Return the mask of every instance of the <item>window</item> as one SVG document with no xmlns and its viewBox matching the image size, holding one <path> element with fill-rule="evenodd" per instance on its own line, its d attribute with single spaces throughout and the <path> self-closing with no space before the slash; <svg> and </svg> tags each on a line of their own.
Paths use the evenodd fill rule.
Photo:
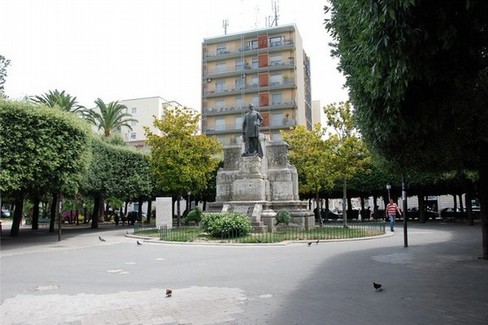
<svg viewBox="0 0 488 325">
<path fill-rule="evenodd" d="M 216 63 L 216 71 L 217 73 L 221 73 L 226 71 L 226 65 L 225 61 L 220 61 Z"/>
<path fill-rule="evenodd" d="M 130 138 L 131 140 L 135 140 L 136 138 L 136 132 L 131 132 L 130 134 Z"/>
<path fill-rule="evenodd" d="M 217 131 L 221 131 L 225 130 L 225 119 L 223 118 L 217 118 L 215 121 L 215 130 Z"/>
<path fill-rule="evenodd" d="M 278 126 L 283 125 L 283 114 L 281 113 L 273 113 L 271 117 L 271 125 L 274 126 Z"/>
<path fill-rule="evenodd" d="M 259 107 L 259 96 L 257 95 L 253 95 L 251 102 L 255 108 Z"/>
<path fill-rule="evenodd" d="M 254 75 L 253 77 L 252 75 L 252 83 L 251 83 L 253 87 L 257 87 L 259 84 L 259 80 L 258 75 Z"/>
<path fill-rule="evenodd" d="M 224 43 L 220 44 L 217 45 L 216 53 L 219 54 L 224 54 L 229 53 L 226 50 L 226 44 Z"/>
<path fill-rule="evenodd" d="M 270 66 L 276 66 L 281 64 L 281 55 L 274 55 L 270 56 Z"/>
<path fill-rule="evenodd" d="M 240 77 L 239 77 L 235 79 L 235 87 L 233 88 L 237 89 L 241 89 L 244 88 L 244 78 Z"/>
<path fill-rule="evenodd" d="M 277 36 L 279 37 L 271 37 L 269 41 L 270 43 L 270 47 L 275 47 L 282 46 L 283 44 L 283 37 L 281 36 Z"/>
<path fill-rule="evenodd" d="M 241 98 L 240 96 L 235 98 L 235 107 L 238 108 L 242 108 L 246 105 L 244 105 L 244 101 L 242 97 Z"/>
<path fill-rule="evenodd" d="M 244 61 L 241 59 L 239 59 L 235 61 L 235 69 L 236 71 L 240 71 L 244 69 Z"/>
<path fill-rule="evenodd" d="M 222 111 L 222 110 L 225 106 L 225 101 L 223 99 L 219 99 L 218 101 L 217 99 L 215 106 L 217 110 L 218 111 Z"/>
<path fill-rule="evenodd" d="M 224 92 L 225 90 L 225 81 L 223 80 L 217 80 L 216 83 L 216 92 Z"/>
<path fill-rule="evenodd" d="M 132 107 L 131 110 L 132 115 L 133 114 L 137 113 L 137 107 Z"/>
<path fill-rule="evenodd" d="M 272 94 L 271 95 L 271 99 L 272 105 L 278 105 L 282 104 L 282 93 L 274 93 Z"/>
<path fill-rule="evenodd" d="M 252 69 L 257 69 L 259 66 L 259 62 L 258 57 L 256 57 L 252 59 Z"/>
<path fill-rule="evenodd" d="M 280 74 L 273 74 L 275 75 L 271 75 L 271 79 L 270 84 L 272 86 L 279 85 L 283 83 L 283 76 Z"/>
<path fill-rule="evenodd" d="M 256 40 L 251 41 L 249 43 L 249 47 L 251 50 L 255 50 L 258 49 L 258 41 Z"/>
<path fill-rule="evenodd" d="M 237 118 L 236 116 L 235 123 L 235 127 L 236 129 L 240 129 L 242 128 L 243 118 L 242 116 L 238 116 Z"/>
</svg>

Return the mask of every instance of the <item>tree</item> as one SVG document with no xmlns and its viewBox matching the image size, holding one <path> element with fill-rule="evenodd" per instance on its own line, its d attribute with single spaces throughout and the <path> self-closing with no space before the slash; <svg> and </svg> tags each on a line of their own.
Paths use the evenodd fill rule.
<svg viewBox="0 0 488 325">
<path fill-rule="evenodd" d="M 83 194 L 91 196 L 94 200 L 94 204 L 92 216 L 92 228 L 98 228 L 98 220 L 100 216 L 100 208 L 103 204 L 104 200 L 108 198 L 131 199 L 150 196 L 153 186 L 148 157 L 144 153 L 137 152 L 132 149 L 119 146 L 114 146 L 96 138 L 92 144 L 92 152 L 93 158 L 87 172 L 84 176 L 81 190 Z"/>
<path fill-rule="evenodd" d="M 340 58 L 339 69 L 345 74 L 351 100 L 356 110 L 361 132 L 370 148 L 392 162 L 399 172 L 403 173 L 408 169 L 437 172 L 470 169 L 478 172 L 483 241 L 483 258 L 488 260 L 488 161 L 482 155 L 488 151 L 488 131 L 486 127 L 488 120 L 488 113 L 486 109 L 488 82 L 488 58 L 486 51 L 488 44 L 488 3 L 484 1 L 401 0 L 381 1 L 359 1 L 331 0 L 332 7 L 326 7 L 325 12 L 331 16 L 326 21 L 326 28 L 335 40 L 333 54 Z"/>
<path fill-rule="evenodd" d="M 334 169 L 332 165 L 333 159 L 332 148 L 327 141 L 322 140 L 323 132 L 317 123 L 311 131 L 307 130 L 305 126 L 300 125 L 288 132 L 282 132 L 283 139 L 290 145 L 289 160 L 297 169 L 299 181 L 300 193 L 311 193 L 315 197 L 316 203 L 316 218 L 322 221 L 320 214 L 319 194 L 324 189 L 329 190 L 333 187 L 335 178 Z"/>
<path fill-rule="evenodd" d="M 126 112 L 127 108 L 125 105 L 121 104 L 117 101 L 113 101 L 107 104 L 103 100 L 99 98 L 95 102 L 99 112 L 92 110 L 87 118 L 92 124 L 98 127 L 98 130 L 102 130 L 105 137 L 109 137 L 113 131 L 118 130 L 122 127 L 126 127 L 131 130 L 130 122 L 137 122 L 137 120 L 133 119 L 131 114 Z"/>
<path fill-rule="evenodd" d="M 185 196 L 188 192 L 201 193 L 207 188 L 213 172 L 219 162 L 217 155 L 222 149 L 216 138 L 201 134 L 197 135 L 199 116 L 186 109 L 167 107 L 163 118 L 154 120 L 154 126 L 160 131 L 160 135 L 152 132 L 146 127 L 147 144 L 151 146 L 151 155 L 150 159 L 152 172 L 155 178 L 156 186 L 162 191 L 171 193 L 178 198 Z M 178 212 L 178 226 L 181 216 Z"/>
<path fill-rule="evenodd" d="M 3 96 L 4 92 L 4 85 L 6 81 L 7 73 L 7 68 L 10 64 L 10 60 L 6 59 L 3 55 L 0 55 L 0 96 Z"/>
<path fill-rule="evenodd" d="M 349 102 L 341 102 L 338 104 L 330 104 L 323 108 L 327 119 L 327 125 L 330 131 L 328 141 L 334 153 L 334 164 L 338 175 L 337 179 L 340 180 L 343 186 L 343 200 L 342 209 L 344 226 L 347 226 L 347 213 L 346 209 L 347 195 L 347 182 L 355 175 L 360 172 L 365 171 L 365 165 L 370 161 L 369 153 L 364 143 L 360 137 L 353 118 L 353 113 Z M 349 209 L 353 208 L 349 205 Z"/>
<path fill-rule="evenodd" d="M 77 97 L 74 97 L 64 91 L 60 91 L 56 89 L 53 91 L 50 90 L 42 95 L 32 96 L 31 100 L 36 103 L 41 103 L 49 107 L 58 107 L 64 111 L 68 112 L 72 112 L 82 117 L 86 115 L 87 111 L 85 107 L 78 104 Z"/>
<path fill-rule="evenodd" d="M 11 236 L 17 236 L 22 215 L 22 207 L 25 195 L 35 193 L 51 193 L 55 195 L 62 193 L 75 193 L 91 158 L 89 150 L 89 145 L 91 141 L 91 132 L 87 123 L 71 114 L 42 106 L 36 107 L 28 102 L 14 102 L 0 99 L 0 119 L 1 123 L 0 144 L 0 151 L 2 155 L 0 162 L 0 193 L 5 193 L 15 198 L 16 204 L 14 218 L 11 232 Z"/>
</svg>

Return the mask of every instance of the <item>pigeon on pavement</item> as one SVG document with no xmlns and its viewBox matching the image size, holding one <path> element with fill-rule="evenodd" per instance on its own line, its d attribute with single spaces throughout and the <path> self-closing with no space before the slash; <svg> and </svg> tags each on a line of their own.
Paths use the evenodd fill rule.
<svg viewBox="0 0 488 325">
<path fill-rule="evenodd" d="M 171 297 L 172 295 L 172 289 L 166 289 L 166 297 Z"/>
<path fill-rule="evenodd" d="M 320 241 L 321 240 L 317 240 L 316 243 L 318 245 Z"/>
<path fill-rule="evenodd" d="M 105 242 L 106 240 L 100 236 L 99 237 L 98 236 L 99 240 Z"/>
<path fill-rule="evenodd" d="M 310 247 L 312 243 L 313 242 L 308 242 L 307 246 L 308 245 Z"/>
<path fill-rule="evenodd" d="M 137 241 L 137 245 L 141 245 L 143 244 L 139 241 Z"/>
<path fill-rule="evenodd" d="M 373 281 L 373 286 L 376 291 L 380 291 L 382 286 L 381 284 L 374 282 Z"/>
</svg>

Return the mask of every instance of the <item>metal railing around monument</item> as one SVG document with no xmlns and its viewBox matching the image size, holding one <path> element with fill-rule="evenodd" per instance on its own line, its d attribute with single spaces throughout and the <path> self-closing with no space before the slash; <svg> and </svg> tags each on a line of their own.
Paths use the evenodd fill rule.
<svg viewBox="0 0 488 325">
<path fill-rule="evenodd" d="M 158 229 L 159 235 L 159 239 L 163 241 L 188 242 L 245 243 L 275 243 L 287 241 L 310 241 L 339 239 L 356 238 L 377 236 L 385 234 L 385 222 L 348 222 L 347 228 L 340 222 L 327 222 L 325 225 L 306 230 L 299 227 L 289 226 L 277 226 L 275 231 L 271 232 L 255 232 L 242 236 L 237 232 L 230 231 L 222 234 L 218 237 L 214 237 L 207 234 L 198 226 L 187 226 L 170 228 L 162 227 Z"/>
</svg>

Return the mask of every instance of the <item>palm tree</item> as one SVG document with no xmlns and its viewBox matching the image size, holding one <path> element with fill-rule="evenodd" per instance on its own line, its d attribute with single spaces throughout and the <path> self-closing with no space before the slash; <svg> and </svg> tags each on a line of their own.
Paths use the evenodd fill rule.
<svg viewBox="0 0 488 325">
<path fill-rule="evenodd" d="M 133 121 L 137 122 L 137 120 L 133 119 L 131 114 L 126 112 L 127 107 L 117 101 L 113 101 L 107 104 L 106 105 L 102 99 L 98 98 L 95 102 L 97 108 L 99 109 L 100 113 L 93 110 L 90 111 L 90 115 L 88 118 L 89 121 L 96 126 L 98 126 L 98 130 L 103 130 L 104 137 L 109 137 L 114 130 L 120 130 L 121 127 L 126 127 L 130 130 L 133 130 L 129 123 Z"/>
<path fill-rule="evenodd" d="M 87 113 L 87 109 L 83 106 L 78 104 L 77 97 L 74 97 L 64 91 L 60 91 L 56 89 L 54 91 L 50 91 L 42 95 L 32 96 L 30 99 L 34 102 L 44 104 L 50 107 L 58 107 L 65 111 L 74 113 L 82 117 L 85 117 Z"/>
</svg>

